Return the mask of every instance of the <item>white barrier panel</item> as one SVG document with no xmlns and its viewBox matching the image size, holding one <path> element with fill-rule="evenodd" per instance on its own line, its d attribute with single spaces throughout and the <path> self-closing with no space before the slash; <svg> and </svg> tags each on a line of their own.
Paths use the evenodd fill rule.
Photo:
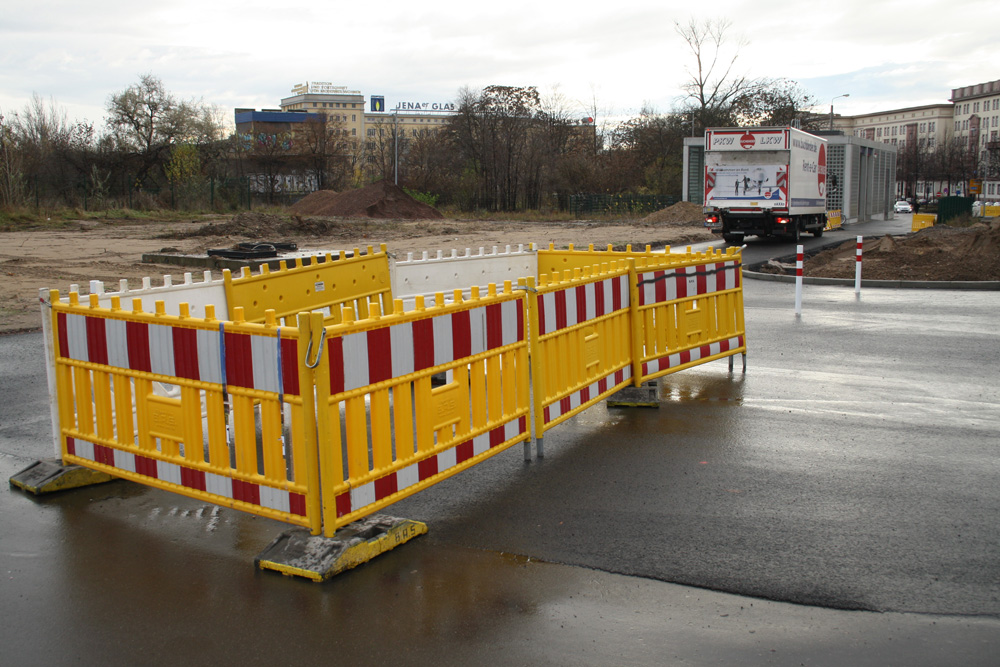
<svg viewBox="0 0 1000 667">
<path fill-rule="evenodd" d="M 439 292 L 451 295 L 456 288 L 462 288 L 467 298 L 472 285 L 485 289 L 490 283 L 501 285 L 506 281 L 516 282 L 518 278 L 538 275 L 537 251 L 532 243 L 526 250 L 522 243 L 514 251 L 509 244 L 502 253 L 495 245 L 489 254 L 481 247 L 475 255 L 468 247 L 463 255 L 453 248 L 448 255 L 440 249 L 435 256 L 424 251 L 420 257 L 414 257 L 414 253 L 408 253 L 405 260 L 400 259 L 390 260 L 390 271 L 392 278 L 392 293 L 395 298 L 403 298 L 405 306 L 412 307 L 413 298 L 418 295 L 429 297 Z"/>
<path fill-rule="evenodd" d="M 122 308 L 132 310 L 132 299 L 142 299 L 142 311 L 147 312 L 155 312 L 155 303 L 163 300 L 166 314 L 179 315 L 179 304 L 187 302 L 190 306 L 190 317 L 205 318 L 205 305 L 215 305 L 216 312 L 225 316 L 228 310 L 223 279 L 213 280 L 211 270 L 206 270 L 203 274 L 203 281 L 194 282 L 192 273 L 188 272 L 183 275 L 183 283 L 175 284 L 171 275 L 163 275 L 163 285 L 153 287 L 151 278 L 144 277 L 139 288 L 130 287 L 126 278 L 119 281 L 118 291 L 109 292 L 102 281 L 90 281 L 90 294 L 98 294 L 100 307 L 111 308 L 111 297 L 120 297 Z M 79 292 L 78 286 L 74 285 L 69 290 Z"/>
</svg>

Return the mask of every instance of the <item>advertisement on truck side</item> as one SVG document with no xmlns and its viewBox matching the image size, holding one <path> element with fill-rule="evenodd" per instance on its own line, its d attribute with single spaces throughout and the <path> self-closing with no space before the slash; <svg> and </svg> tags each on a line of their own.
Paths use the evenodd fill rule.
<svg viewBox="0 0 1000 667">
<path fill-rule="evenodd" d="M 752 206 L 783 207 L 787 206 L 787 167 L 783 165 L 757 164 L 759 165 L 711 165 L 706 168 L 706 206 L 717 206 L 724 200 L 727 206 Z"/>
</svg>

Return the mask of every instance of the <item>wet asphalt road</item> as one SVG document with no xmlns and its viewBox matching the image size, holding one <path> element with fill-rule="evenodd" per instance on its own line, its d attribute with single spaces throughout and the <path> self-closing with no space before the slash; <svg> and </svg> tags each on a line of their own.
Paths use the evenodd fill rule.
<svg viewBox="0 0 1000 667">
<path fill-rule="evenodd" d="M 392 513 L 429 522 L 430 534 L 328 584 L 317 585 L 252 570 L 252 559 L 284 526 L 122 481 L 37 500 L 14 490 L 0 490 L 0 643 L 11 664 L 142 662 L 150 664 L 302 664 L 333 656 L 363 664 L 468 664 L 486 659 L 498 664 L 993 664 L 1000 647 L 1000 466 L 995 455 L 1000 436 L 1000 317 L 996 293 L 867 289 L 857 301 L 851 288 L 806 286 L 801 320 L 794 317 L 792 287 L 786 284 L 746 281 L 748 370 L 730 377 L 725 360 L 686 371 L 662 381 L 660 409 L 616 410 L 598 406 L 548 434 L 545 459 L 523 464 L 520 446 L 390 508 Z M 38 334 L 0 337 L 0 473 L 7 477 L 52 449 Z"/>
</svg>

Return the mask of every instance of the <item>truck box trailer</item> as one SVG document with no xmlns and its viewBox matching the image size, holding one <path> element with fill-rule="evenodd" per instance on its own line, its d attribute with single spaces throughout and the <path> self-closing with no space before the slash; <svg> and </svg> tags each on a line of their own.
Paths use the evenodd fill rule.
<svg viewBox="0 0 1000 667">
<path fill-rule="evenodd" d="M 755 128 L 710 128 L 705 133 L 705 223 L 729 243 L 739 243 L 748 235 L 779 237 L 798 242 L 803 231 L 820 237 L 826 226 L 826 140 L 792 127 L 759 127 Z"/>
</svg>

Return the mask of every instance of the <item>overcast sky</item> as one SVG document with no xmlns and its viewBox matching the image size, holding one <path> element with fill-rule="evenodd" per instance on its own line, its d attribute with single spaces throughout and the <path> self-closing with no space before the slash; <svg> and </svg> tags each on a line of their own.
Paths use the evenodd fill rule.
<svg viewBox="0 0 1000 667">
<path fill-rule="evenodd" d="M 792 78 L 819 101 L 819 111 L 828 112 L 831 98 L 849 92 L 835 103 L 836 113 L 853 114 L 948 101 L 952 88 L 1000 79 L 1000 3 L 995 0 L 937 0 L 809 2 L 716 0 L 708 4 L 637 0 L 596 4 L 511 0 L 489 3 L 378 0 L 362 3 L 161 0 L 149 3 L 120 0 L 92 0 L 86 3 L 0 0 L 0 112 L 21 111 L 34 93 L 64 109 L 70 119 L 103 122 L 107 98 L 151 72 L 179 99 L 199 99 L 222 108 L 230 121 L 234 107 L 275 108 L 297 82 L 324 81 L 384 97 L 390 109 L 399 101 L 450 102 L 462 86 L 477 89 L 489 85 L 536 86 L 544 93 L 559 92 L 583 117 L 597 108 L 599 118 L 633 114 L 645 105 L 665 113 L 677 104 L 692 60 L 673 23 L 722 17 L 731 21 L 730 35 L 747 39 L 736 68 L 742 75 Z M 713 14 L 691 14 L 704 7 Z"/>
</svg>

